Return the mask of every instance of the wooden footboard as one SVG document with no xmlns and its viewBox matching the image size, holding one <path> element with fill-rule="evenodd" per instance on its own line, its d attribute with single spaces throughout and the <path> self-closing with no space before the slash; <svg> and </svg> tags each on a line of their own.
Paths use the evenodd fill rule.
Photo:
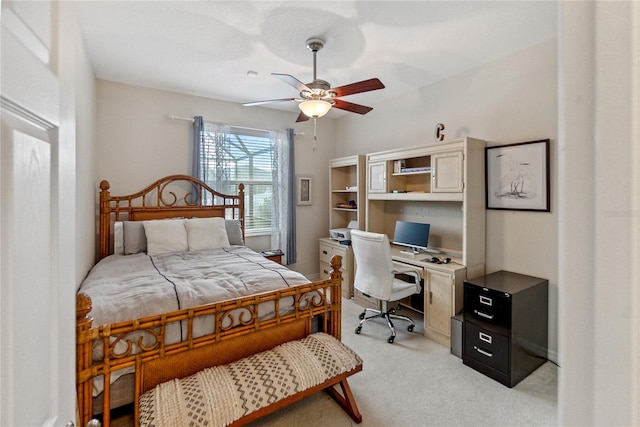
<svg viewBox="0 0 640 427">
<path fill-rule="evenodd" d="M 335 255 L 331 261 L 332 270 L 330 279 L 247 297 L 106 325 L 92 326 L 91 312 L 91 301 L 87 295 L 78 293 L 76 310 L 77 320 L 77 388 L 79 412 L 79 425 L 85 425 L 92 417 L 92 392 L 94 380 L 98 379 L 103 387 L 103 426 L 110 426 L 110 390 L 112 373 L 145 362 L 147 384 L 140 384 L 142 376 L 136 375 L 136 390 L 145 390 L 154 384 L 178 376 L 185 376 L 202 369 L 203 364 L 210 366 L 229 362 L 309 334 L 317 321 L 317 329 L 340 339 L 341 329 L 341 258 Z M 152 364 L 146 362 L 166 357 L 176 357 L 176 373 L 152 372 Z M 169 343 L 165 338 L 169 327 L 180 327 L 185 333 L 182 342 Z M 211 332 L 200 336 L 194 336 L 194 322 L 209 322 Z M 264 318 L 261 307 L 266 304 L 275 305 L 275 314 Z M 93 360 L 94 343 L 101 343 L 103 350 L 100 360 Z M 291 309 L 286 309 L 279 302 L 292 298 L 295 303 Z M 217 359 L 212 363 L 212 356 Z"/>
</svg>

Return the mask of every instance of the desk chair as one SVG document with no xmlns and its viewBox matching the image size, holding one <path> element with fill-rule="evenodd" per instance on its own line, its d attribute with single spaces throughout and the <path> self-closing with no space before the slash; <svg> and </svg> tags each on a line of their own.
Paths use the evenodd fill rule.
<svg viewBox="0 0 640 427">
<path fill-rule="evenodd" d="M 366 307 L 359 317 L 361 321 L 355 331 L 356 334 L 360 334 L 363 324 L 368 321 L 377 318 L 382 318 L 386 320 L 391 332 L 388 342 L 393 344 L 396 334 L 392 319 L 404 320 L 409 322 L 408 331 L 412 332 L 415 326 L 413 320 L 406 316 L 396 314 L 396 308 L 387 309 L 387 303 L 397 301 L 417 293 L 421 292 L 420 277 L 415 270 L 395 270 L 392 262 L 389 239 L 385 234 L 374 233 L 357 230 L 351 230 L 351 237 L 352 247 L 355 258 L 356 270 L 354 282 L 354 287 L 367 296 L 379 299 L 382 303 L 382 310 L 376 310 Z M 414 284 L 395 277 L 396 274 L 406 274 L 414 277 Z M 367 317 L 367 313 L 373 314 Z"/>
</svg>

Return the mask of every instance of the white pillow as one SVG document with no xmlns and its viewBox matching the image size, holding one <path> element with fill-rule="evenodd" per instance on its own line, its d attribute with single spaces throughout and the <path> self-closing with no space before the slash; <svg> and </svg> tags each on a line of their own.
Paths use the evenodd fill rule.
<svg viewBox="0 0 640 427">
<path fill-rule="evenodd" d="M 195 218 L 184 221 L 187 232 L 189 251 L 195 251 L 221 248 L 230 246 L 226 230 L 225 222 L 225 218 Z"/>
<path fill-rule="evenodd" d="M 176 220 L 159 220 L 143 221 L 147 242 L 147 253 L 152 256 L 166 253 L 183 252 L 189 249 L 186 228 L 182 219 Z"/>
</svg>

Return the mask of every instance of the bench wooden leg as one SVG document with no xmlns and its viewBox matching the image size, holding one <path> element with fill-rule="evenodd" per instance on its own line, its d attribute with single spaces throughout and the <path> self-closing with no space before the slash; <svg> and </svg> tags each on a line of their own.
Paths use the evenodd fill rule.
<svg viewBox="0 0 640 427">
<path fill-rule="evenodd" d="M 360 414 L 354 397 L 349 386 L 347 379 L 346 378 L 339 382 L 339 384 L 342 390 L 342 395 L 332 386 L 324 390 L 342 407 L 342 409 L 357 423 L 362 423 L 362 415 Z"/>
</svg>

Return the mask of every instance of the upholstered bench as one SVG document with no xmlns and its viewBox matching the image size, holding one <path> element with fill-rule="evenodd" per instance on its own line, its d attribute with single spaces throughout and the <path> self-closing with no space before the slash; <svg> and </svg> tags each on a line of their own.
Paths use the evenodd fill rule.
<svg viewBox="0 0 640 427">
<path fill-rule="evenodd" d="M 356 353 L 332 336 L 324 333 L 314 333 L 303 338 L 285 343 L 266 351 L 254 354 L 227 364 L 207 368 L 187 377 L 166 381 L 145 392 L 139 399 L 139 421 L 141 426 L 216 426 L 243 425 L 321 390 L 325 389 L 358 424 L 362 419 L 346 379 L 362 369 L 362 361 Z M 342 396 L 333 386 L 338 384 L 342 387 Z"/>
</svg>

